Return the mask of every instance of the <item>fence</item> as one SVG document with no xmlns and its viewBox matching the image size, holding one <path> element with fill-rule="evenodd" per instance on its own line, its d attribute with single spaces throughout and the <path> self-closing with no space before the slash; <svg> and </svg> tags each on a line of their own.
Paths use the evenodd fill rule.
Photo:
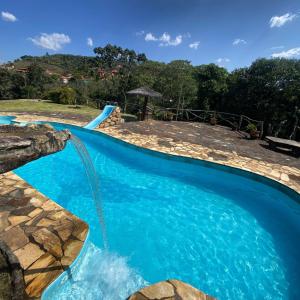
<svg viewBox="0 0 300 300">
<path fill-rule="evenodd" d="M 262 121 L 252 119 L 244 115 L 233 114 L 224 112 L 212 111 L 201 110 L 187 109 L 165 108 L 166 109 L 158 108 L 160 109 L 154 108 L 156 109 L 151 109 L 152 113 L 158 113 L 156 112 L 166 113 L 168 112 L 173 114 L 173 120 L 179 121 L 202 122 L 207 122 L 213 125 L 218 124 L 228 126 L 235 130 L 239 132 L 243 132 L 247 131 L 247 127 L 249 124 L 253 124 L 256 126 L 260 139 L 263 135 L 264 122 Z"/>
</svg>

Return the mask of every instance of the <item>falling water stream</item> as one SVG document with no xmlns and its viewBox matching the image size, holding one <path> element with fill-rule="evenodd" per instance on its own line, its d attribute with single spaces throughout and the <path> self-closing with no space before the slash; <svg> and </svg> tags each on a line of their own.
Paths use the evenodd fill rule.
<svg viewBox="0 0 300 300">
<path fill-rule="evenodd" d="M 91 299 L 116 300 L 126 299 L 132 293 L 148 284 L 138 273 L 127 264 L 127 258 L 112 252 L 108 251 L 108 243 L 100 193 L 100 182 L 91 158 L 85 145 L 79 138 L 72 134 L 70 139 L 80 158 L 84 166 L 92 192 L 98 220 L 99 221 L 103 239 L 104 249 L 99 248 L 90 241 L 86 241 L 84 250 L 84 255 L 79 256 L 79 259 L 71 267 L 71 271 L 64 274 L 58 282 L 54 289 L 48 289 L 43 295 L 43 300 L 59 299 L 64 300 Z"/>
<path fill-rule="evenodd" d="M 78 137 L 72 134 L 70 139 L 76 150 L 84 166 L 93 195 L 93 198 L 97 212 L 98 219 L 99 221 L 103 239 L 104 249 L 107 250 L 108 248 L 106 229 L 101 199 L 100 195 L 100 191 L 99 178 L 94 167 L 92 160 L 85 146 Z"/>
</svg>

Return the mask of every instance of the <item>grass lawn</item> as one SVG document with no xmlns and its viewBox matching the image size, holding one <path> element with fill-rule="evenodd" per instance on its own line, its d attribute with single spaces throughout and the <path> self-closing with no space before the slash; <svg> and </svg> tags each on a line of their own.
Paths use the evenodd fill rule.
<svg viewBox="0 0 300 300">
<path fill-rule="evenodd" d="M 0 115 L 2 111 L 3 112 L 20 112 L 27 113 L 33 112 L 37 113 L 40 112 L 44 114 L 61 113 L 61 114 L 79 116 L 85 117 L 86 120 L 90 120 L 94 118 L 99 115 L 101 111 L 98 109 L 82 105 L 76 106 L 71 105 L 67 105 L 57 104 L 50 101 L 44 100 L 22 99 L 17 100 L 0 100 Z M 123 112 L 122 117 L 126 122 L 133 121 L 137 120 L 136 116 L 129 114 L 124 114 Z"/>
<path fill-rule="evenodd" d="M 42 101 L 26 99 L 22 99 L 20 100 L 0 100 L 0 112 L 32 112 L 55 113 L 63 113 L 68 114 L 81 115 L 92 118 L 96 117 L 100 112 L 100 110 L 86 106 L 79 105 L 77 109 L 72 105 L 66 105 L 58 104 L 48 101 L 40 100 Z"/>
</svg>

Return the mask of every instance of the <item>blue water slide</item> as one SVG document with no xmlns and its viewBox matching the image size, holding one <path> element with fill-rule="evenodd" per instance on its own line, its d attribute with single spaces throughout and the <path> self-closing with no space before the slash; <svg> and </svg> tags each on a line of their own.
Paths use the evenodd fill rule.
<svg viewBox="0 0 300 300">
<path fill-rule="evenodd" d="M 103 110 L 101 114 L 85 126 L 84 127 L 84 128 L 89 129 L 93 129 L 100 125 L 103 121 L 104 121 L 112 114 L 116 107 L 117 106 L 110 105 L 106 105 Z"/>
</svg>

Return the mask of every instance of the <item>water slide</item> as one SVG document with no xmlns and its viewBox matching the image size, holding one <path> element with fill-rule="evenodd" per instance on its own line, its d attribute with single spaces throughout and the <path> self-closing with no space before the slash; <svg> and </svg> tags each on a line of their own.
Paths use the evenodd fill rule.
<svg viewBox="0 0 300 300">
<path fill-rule="evenodd" d="M 93 129 L 100 125 L 103 121 L 104 121 L 112 114 L 116 107 L 117 106 L 110 105 L 106 105 L 103 110 L 102 113 L 85 126 L 84 127 L 84 128 L 89 129 Z"/>
</svg>

